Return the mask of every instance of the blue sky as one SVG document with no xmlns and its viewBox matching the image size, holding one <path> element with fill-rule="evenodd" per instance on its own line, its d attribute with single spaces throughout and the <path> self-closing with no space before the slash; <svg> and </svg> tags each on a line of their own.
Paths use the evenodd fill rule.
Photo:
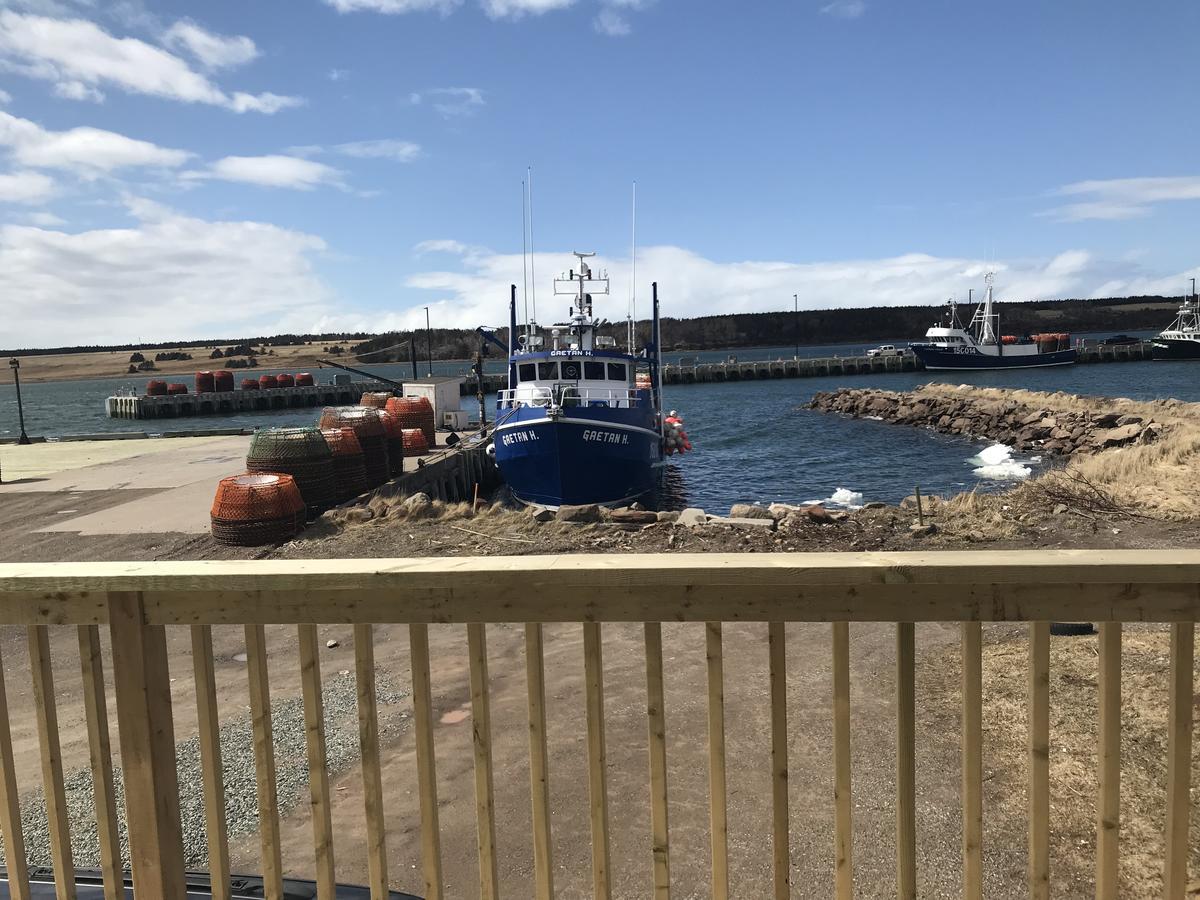
<svg viewBox="0 0 1200 900">
<path fill-rule="evenodd" d="M 639 296 L 657 279 L 668 315 L 788 308 L 795 292 L 806 307 L 939 302 L 981 286 L 984 272 L 995 267 L 1000 295 L 1014 299 L 1182 291 L 1197 270 L 1196 59 L 1187 42 L 1200 28 L 1198 4 L 897 2 L 862 0 L 740 4 L 673 0 L 266 0 L 198 3 L 83 0 L 0 0 L 0 304 L 7 308 L 0 344 L 30 346 L 255 334 L 280 330 L 381 329 L 423 324 L 426 304 L 439 324 L 467 326 L 503 321 L 508 282 L 521 282 L 521 178 L 534 167 L 538 293 L 546 310 L 550 279 L 575 248 L 597 250 L 614 277 L 614 297 L 602 314 L 623 317 L 628 289 L 630 184 L 638 180 Z"/>
</svg>

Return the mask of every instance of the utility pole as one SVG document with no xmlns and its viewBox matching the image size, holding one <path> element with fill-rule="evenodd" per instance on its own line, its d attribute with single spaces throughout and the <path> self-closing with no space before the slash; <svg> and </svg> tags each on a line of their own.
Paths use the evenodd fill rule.
<svg viewBox="0 0 1200 900">
<path fill-rule="evenodd" d="M 11 358 L 9 364 L 12 370 L 16 392 L 18 407 L 19 423 L 20 433 L 18 441 L 19 445 L 29 445 L 31 442 L 26 432 L 23 414 L 23 405 L 21 395 L 19 377 L 19 360 L 16 358 Z"/>
<path fill-rule="evenodd" d="M 429 307 L 424 307 L 426 315 L 427 350 L 428 364 L 428 373 L 429 377 L 433 377 L 432 337 L 431 339 L 430 320 Z"/>
<path fill-rule="evenodd" d="M 795 349 L 794 358 L 798 360 L 799 354 L 800 332 L 798 310 L 798 294 L 794 294 L 794 329 Z"/>
</svg>

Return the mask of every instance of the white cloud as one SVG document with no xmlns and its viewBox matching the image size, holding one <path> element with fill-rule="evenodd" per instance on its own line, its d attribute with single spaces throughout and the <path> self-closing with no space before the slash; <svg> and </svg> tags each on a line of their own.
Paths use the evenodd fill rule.
<svg viewBox="0 0 1200 900">
<path fill-rule="evenodd" d="M 6 91 L 0 88 L 0 104 L 6 104 L 11 103 L 12 99 L 11 95 Z"/>
<path fill-rule="evenodd" d="M 55 19 L 0 9 L 0 67 L 29 77 L 51 82 L 60 94 L 76 99 L 102 100 L 102 87 L 114 87 L 123 91 L 185 102 L 220 106 L 238 112 L 256 111 L 269 114 L 304 102 L 299 98 L 266 93 L 258 95 L 240 92 L 230 95 L 173 53 L 136 38 L 113 36 L 93 22 L 81 19 Z"/>
<path fill-rule="evenodd" d="M 41 173 L 29 171 L 19 171 L 11 173 L 0 173 L 0 203 L 38 204 L 44 202 L 56 193 L 56 184 L 51 178 Z"/>
<path fill-rule="evenodd" d="M 418 144 L 407 141 L 391 139 L 379 139 L 344 143 L 332 146 L 331 151 L 350 157 L 368 159 L 384 159 L 400 162 L 410 162 L 420 156 L 421 149 Z"/>
<path fill-rule="evenodd" d="M 45 211 L 38 211 L 29 214 L 27 218 L 32 224 L 44 227 L 54 227 L 67 224 L 66 220 L 55 214 Z"/>
<path fill-rule="evenodd" d="M 566 8 L 573 5 L 576 0 L 481 0 L 481 5 L 486 15 L 494 19 L 506 18 L 515 19 L 521 18 L 527 15 L 541 15 L 548 12 Z"/>
<path fill-rule="evenodd" d="M 862 0 L 836 0 L 820 8 L 820 13 L 844 19 L 855 19 L 860 17 L 866 12 L 867 4 Z"/>
<path fill-rule="evenodd" d="M 803 309 L 941 304 L 949 296 L 965 298 L 969 287 L 981 288 L 985 273 L 995 270 L 999 298 L 1021 300 L 1088 295 L 1114 268 L 1084 251 L 1072 250 L 1044 259 L 991 262 L 913 253 L 888 258 L 802 263 L 782 261 L 718 262 L 680 247 L 660 246 L 638 250 L 639 312 L 644 319 L 649 313 L 649 283 L 658 280 L 664 316 L 685 317 L 791 309 L 791 295 L 798 292 Z M 501 254 L 448 239 L 425 241 L 415 248 L 418 253 L 444 253 L 454 257 L 446 268 L 417 273 L 406 280 L 407 287 L 430 294 L 435 322 L 452 328 L 504 323 L 510 284 L 523 285 L 522 254 Z M 351 314 L 321 318 L 319 328 L 381 330 L 423 327 L 425 299 L 408 310 L 380 317 Z M 597 298 L 597 315 L 616 319 L 624 316 L 630 270 L 628 258 L 616 257 L 593 260 L 593 271 L 608 270 L 612 280 L 610 298 Z M 560 307 L 551 293 L 551 279 L 571 266 L 574 258 L 566 251 L 536 254 L 537 300 L 542 320 L 550 321 Z"/>
<path fill-rule="evenodd" d="M 344 187 L 341 171 L 319 162 L 288 155 L 265 155 L 252 157 L 232 156 L 223 158 L 213 163 L 207 169 L 187 172 L 182 176 L 188 180 L 206 180 L 211 179 L 258 185 L 266 187 L 308 190 L 325 185 Z"/>
<path fill-rule="evenodd" d="M 443 87 L 410 94 L 409 102 L 416 106 L 428 100 L 435 110 L 445 118 L 464 117 L 473 114 L 486 103 L 483 90 L 473 87 Z"/>
<path fill-rule="evenodd" d="M 593 21 L 593 26 L 599 33 L 613 37 L 626 36 L 631 32 L 631 28 L 626 18 L 615 9 L 610 7 L 605 7 L 597 15 Z"/>
<path fill-rule="evenodd" d="M 126 167 L 148 167 L 173 168 L 182 165 L 191 155 L 185 151 L 161 147 L 149 142 L 130 138 L 114 132 L 83 126 L 60 132 L 48 131 L 35 122 L 0 112 L 0 147 L 8 147 L 17 162 L 28 167 L 71 170 L 84 178 Z"/>
<path fill-rule="evenodd" d="M 243 65 L 258 57 L 259 52 L 253 40 L 245 36 L 224 36 L 210 32 L 191 20 L 185 19 L 175 23 L 164 35 L 164 42 L 167 46 L 187 51 L 204 65 L 211 69 Z"/>
<path fill-rule="evenodd" d="M 1171 201 L 1200 199 L 1200 176 L 1181 176 L 1177 177 L 1146 177 L 1100 180 L 1086 180 L 1066 185 L 1053 192 L 1058 196 L 1083 198 L 1079 202 L 1068 204 L 1040 213 L 1064 221 L 1097 220 L 1117 220 L 1143 217 L 1149 214 L 1154 204 Z"/>
<path fill-rule="evenodd" d="M 386 14 L 402 14 L 411 12 L 434 11 L 447 15 L 461 4 L 461 0 L 324 0 L 327 4 L 342 13 L 369 11 Z"/>
<path fill-rule="evenodd" d="M 67 344 L 220 337 L 304 330 L 327 308 L 332 294 L 313 271 L 312 258 L 326 250 L 321 238 L 256 221 L 208 221 L 190 217 L 142 199 L 129 198 L 126 205 L 137 221 L 130 227 L 92 230 L 73 234 L 27 226 L 7 225 L 0 228 L 0 295 L 5 297 L 8 342 L 20 346 L 54 346 Z"/>
</svg>

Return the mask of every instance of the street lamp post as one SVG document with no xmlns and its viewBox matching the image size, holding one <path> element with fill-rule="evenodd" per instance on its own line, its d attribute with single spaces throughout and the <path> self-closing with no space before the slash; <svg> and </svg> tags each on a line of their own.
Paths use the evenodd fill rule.
<svg viewBox="0 0 1200 900">
<path fill-rule="evenodd" d="M 428 373 L 429 377 L 433 377 L 432 356 L 432 342 L 430 326 L 429 307 L 424 307 L 426 315 L 427 350 L 428 364 Z"/>
<path fill-rule="evenodd" d="M 795 350 L 795 354 L 794 358 L 798 359 L 799 355 L 799 338 L 800 334 L 798 310 L 798 294 L 794 294 L 794 328 Z"/>
<path fill-rule="evenodd" d="M 12 370 L 16 392 L 18 408 L 20 431 L 18 443 L 22 445 L 27 445 L 31 443 L 25 429 L 25 425 L 23 415 L 23 405 L 21 395 L 19 377 L 19 360 L 16 358 L 11 358 L 9 364 Z"/>
</svg>

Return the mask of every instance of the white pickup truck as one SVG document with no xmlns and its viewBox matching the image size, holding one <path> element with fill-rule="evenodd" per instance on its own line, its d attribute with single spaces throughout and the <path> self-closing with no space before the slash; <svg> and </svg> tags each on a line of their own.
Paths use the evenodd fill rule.
<svg viewBox="0 0 1200 900">
<path fill-rule="evenodd" d="M 907 352 L 907 348 L 901 349 L 889 344 L 868 350 L 866 355 L 869 357 L 894 357 L 903 355 Z"/>
</svg>

